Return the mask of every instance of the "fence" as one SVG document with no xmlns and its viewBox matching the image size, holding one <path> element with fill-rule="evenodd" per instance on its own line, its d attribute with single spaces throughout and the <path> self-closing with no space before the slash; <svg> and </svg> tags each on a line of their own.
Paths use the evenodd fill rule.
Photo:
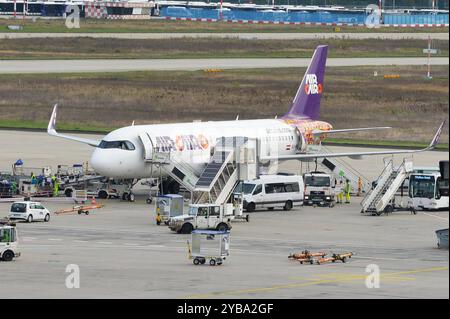
<svg viewBox="0 0 450 319">
<path fill-rule="evenodd" d="M 316 12 L 300 11 L 270 10 L 252 10 L 232 9 L 226 8 L 222 9 L 185 7 L 177 6 L 168 6 L 161 8 L 161 16 L 169 18 L 185 18 L 193 20 L 203 20 L 207 19 L 220 20 L 251 21 L 263 21 L 279 23 L 298 23 L 327 24 L 364 24 L 367 17 L 366 12 L 338 12 L 320 11 Z M 385 13 L 383 16 L 383 23 L 390 25 L 419 25 L 423 24 L 438 25 L 449 23 L 448 13 L 423 13 L 419 14 L 411 13 Z"/>
</svg>

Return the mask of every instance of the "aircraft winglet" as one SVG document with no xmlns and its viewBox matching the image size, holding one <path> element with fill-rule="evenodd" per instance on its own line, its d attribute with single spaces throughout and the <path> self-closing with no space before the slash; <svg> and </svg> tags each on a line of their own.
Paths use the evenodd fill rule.
<svg viewBox="0 0 450 319">
<path fill-rule="evenodd" d="M 65 134 L 61 134 L 56 131 L 56 123 L 58 106 L 59 105 L 55 104 L 48 124 L 47 131 L 49 135 L 63 138 L 76 141 L 90 145 L 95 147 L 99 145 L 101 141 L 95 140 L 87 139 L 79 137 L 67 135 Z"/>
<path fill-rule="evenodd" d="M 438 143 L 444 126 L 446 121 L 444 120 L 441 124 L 436 132 L 436 133 L 433 138 L 428 148 L 429 149 L 434 149 Z"/>
<path fill-rule="evenodd" d="M 47 129 L 47 133 L 51 135 L 57 135 L 57 133 L 55 129 L 56 125 L 57 112 L 58 104 L 55 104 L 53 109 L 51 117 L 49 121 Z"/>
</svg>

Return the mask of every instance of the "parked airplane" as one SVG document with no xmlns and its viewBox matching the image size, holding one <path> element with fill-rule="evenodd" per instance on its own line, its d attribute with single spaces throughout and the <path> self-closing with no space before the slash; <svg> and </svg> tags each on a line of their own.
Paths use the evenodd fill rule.
<svg viewBox="0 0 450 319">
<path fill-rule="evenodd" d="M 285 160 L 289 159 L 310 160 L 327 157 L 343 157 L 360 158 L 364 156 L 412 153 L 426 151 L 434 148 L 438 142 L 444 123 L 441 124 L 430 145 L 422 150 L 401 150 L 339 153 L 323 153 L 311 150 L 311 145 L 319 145 L 326 135 L 338 133 L 382 129 L 389 127 L 378 127 L 343 129 L 333 130 L 331 124 L 319 120 L 320 101 L 324 88 L 324 77 L 328 46 L 322 45 L 317 47 L 292 103 L 291 109 L 282 118 L 251 120 L 217 121 L 146 125 L 133 125 L 117 129 L 106 135 L 101 141 L 88 139 L 59 133 L 55 130 L 57 113 L 57 105 L 55 105 L 48 126 L 48 134 L 88 144 L 95 147 L 90 161 L 91 165 L 99 174 L 110 177 L 136 179 L 154 177 L 156 171 L 148 160 L 156 153 L 177 153 L 180 159 L 192 166 L 204 166 L 210 159 L 214 147 L 219 138 L 239 136 L 258 139 L 260 143 L 260 160 Z M 169 181 L 174 186 L 175 181 Z"/>
</svg>

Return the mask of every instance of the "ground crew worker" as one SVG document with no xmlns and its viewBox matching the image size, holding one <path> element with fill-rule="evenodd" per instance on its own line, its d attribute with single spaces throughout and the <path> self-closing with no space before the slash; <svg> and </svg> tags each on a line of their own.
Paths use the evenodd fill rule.
<svg viewBox="0 0 450 319">
<path fill-rule="evenodd" d="M 56 177 L 57 176 L 53 175 L 51 176 L 52 186 L 53 188 L 56 182 Z"/>
<path fill-rule="evenodd" d="M 156 221 L 157 225 L 160 225 L 162 221 L 161 215 L 160 212 L 160 207 L 157 207 L 156 211 L 157 211 L 156 217 Z"/>
<path fill-rule="evenodd" d="M 362 194 L 362 181 L 361 177 L 358 177 L 358 189 L 357 196 L 361 196 Z"/>
<path fill-rule="evenodd" d="M 350 202 L 350 195 L 351 187 L 350 182 L 347 178 L 344 190 L 345 191 L 346 199 L 345 203 L 349 204 Z"/>
<path fill-rule="evenodd" d="M 335 186 L 336 202 L 340 204 L 343 202 L 343 184 L 342 180 L 340 180 L 338 185 Z"/>
<path fill-rule="evenodd" d="M 32 171 L 31 176 L 31 184 L 34 185 L 37 183 L 37 180 L 35 175 Z"/>
<path fill-rule="evenodd" d="M 11 186 L 11 188 L 12 194 L 16 194 L 17 192 L 17 185 L 16 181 L 12 181 Z"/>
<path fill-rule="evenodd" d="M 56 197 L 58 196 L 59 188 L 59 184 L 57 180 L 54 181 L 53 192 L 53 196 Z"/>
</svg>

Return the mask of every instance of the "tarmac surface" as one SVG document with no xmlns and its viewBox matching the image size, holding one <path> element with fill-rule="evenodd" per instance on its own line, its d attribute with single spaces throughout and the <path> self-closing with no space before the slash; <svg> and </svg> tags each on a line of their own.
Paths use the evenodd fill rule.
<svg viewBox="0 0 450 319">
<path fill-rule="evenodd" d="M 134 204 L 113 199 L 102 201 L 106 206 L 86 216 L 77 214 L 53 215 L 49 223 L 39 222 L 18 224 L 22 256 L 11 262 L 0 262 L 2 277 L 0 293 L 0 298 L 229 298 L 449 298 L 448 250 L 437 249 L 435 230 L 448 227 L 448 212 L 430 212 L 411 215 L 407 212 L 397 212 L 387 216 L 364 216 L 360 214 L 359 198 L 353 198 L 353 203 L 332 208 L 318 207 L 301 207 L 288 212 L 275 210 L 251 213 L 250 222 L 234 222 L 231 237 L 230 255 L 221 266 L 212 267 L 208 265 L 194 266 L 188 258 L 187 242 L 191 236 L 173 233 L 165 226 L 155 226 L 154 206 L 145 204 L 142 198 Z M 352 252 L 356 255 L 346 263 L 339 262 L 319 265 L 302 264 L 287 258 L 289 254 L 305 250 L 333 253 Z M 80 289 L 67 289 L 66 282 L 68 265 L 78 265 L 80 272 Z M 375 264 L 380 269 L 380 288 L 367 288 L 365 284 L 367 276 L 366 267 Z M 70 204 L 43 203 L 52 211 L 70 207 Z M 6 215 L 11 204 L 2 203 L 0 207 L 1 216 Z"/>
<path fill-rule="evenodd" d="M 383 32 L 377 33 L 320 33 L 279 33 L 275 32 L 265 33 L 209 33 L 81 33 L 31 33 L 23 32 L 17 33 L 0 33 L 0 39 L 46 38 L 75 38 L 79 37 L 98 38 L 133 39 L 168 39 L 191 38 L 227 38 L 269 40 L 297 40 L 320 39 L 387 39 L 391 40 L 408 39 L 427 40 L 429 36 L 434 40 L 449 40 L 449 34 L 444 32 L 440 33 L 407 33 L 387 33 Z"/>
<path fill-rule="evenodd" d="M 233 59 L 102 59 L 80 60 L 0 60 L 0 74 L 35 73 L 55 73 L 100 72 L 143 71 L 154 70 L 197 70 L 218 68 L 219 69 L 241 69 L 266 68 L 307 67 L 310 62 L 310 58 L 237 58 Z M 337 66 L 374 66 L 397 65 L 427 65 L 427 57 L 422 57 L 386 58 L 380 57 L 378 58 L 329 58 L 326 65 L 330 67 Z M 448 57 L 436 57 L 430 59 L 430 65 L 448 65 L 449 61 Z"/>
<path fill-rule="evenodd" d="M 53 215 L 49 223 L 18 223 L 22 256 L 9 263 L 0 261 L 1 282 L 0 298 L 284 298 L 449 298 L 449 251 L 437 248 L 435 230 L 448 227 L 449 211 L 423 212 L 413 215 L 408 212 L 396 212 L 388 216 L 364 216 L 360 214 L 360 198 L 352 197 L 352 203 L 329 208 L 300 207 L 288 212 L 276 210 L 251 213 L 250 222 L 234 222 L 231 237 L 231 255 L 222 266 L 194 266 L 188 258 L 187 245 L 190 236 L 172 233 L 166 226 L 156 226 L 154 206 L 145 204 L 143 196 L 138 196 L 137 202 L 130 203 L 112 199 L 102 201 L 106 206 L 86 216 L 77 214 Z M 0 131 L 0 170 L 9 170 L 16 158 L 22 158 L 27 166 L 35 166 L 78 163 L 89 159 L 91 148 L 82 144 L 48 136 L 44 133 L 11 131 Z M 299 252 L 305 249 L 333 253 L 352 251 L 355 255 L 346 263 L 339 262 L 319 265 L 300 264 L 287 258 L 290 253 Z M 381 157 L 369 157 L 364 160 L 350 162 L 367 175 L 378 175 L 383 165 Z M 420 166 L 435 166 L 440 159 L 448 158 L 448 152 L 427 152 L 414 155 L 414 164 Z M 80 270 L 80 288 L 70 289 L 66 288 L 66 266 L 76 264 Z M 366 266 L 375 264 L 380 269 L 380 288 L 367 288 L 365 283 L 367 278 Z M 52 211 L 70 207 L 71 203 L 43 202 Z M 0 202 L 0 218 L 8 214 L 10 204 Z M 299 162 L 288 162 L 284 168 L 295 172 Z M 347 148 L 329 147 L 340 151 Z"/>
</svg>

